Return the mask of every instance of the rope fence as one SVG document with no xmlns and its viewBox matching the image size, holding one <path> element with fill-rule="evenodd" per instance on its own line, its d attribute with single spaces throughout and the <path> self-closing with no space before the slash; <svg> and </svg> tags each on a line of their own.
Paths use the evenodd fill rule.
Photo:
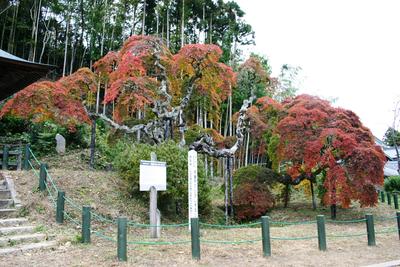
<svg viewBox="0 0 400 267">
<path fill-rule="evenodd" d="M 25 170 L 32 170 L 39 181 L 39 190 L 46 193 L 56 211 L 56 219 L 57 223 L 63 223 L 65 218 L 82 230 L 82 243 L 91 243 L 91 234 L 104 240 L 117 244 L 117 256 L 120 261 L 126 261 L 128 245 L 138 246 L 143 245 L 157 246 L 162 245 L 186 245 L 191 244 L 192 259 L 200 259 L 200 244 L 234 245 L 262 243 L 263 256 L 271 256 L 271 240 L 284 241 L 317 240 L 319 250 L 323 251 L 327 250 L 327 239 L 367 237 L 368 246 L 376 246 L 375 235 L 398 233 L 400 240 L 400 212 L 397 211 L 395 216 L 381 217 L 375 217 L 369 213 L 365 217 L 351 220 L 325 220 L 324 215 L 317 215 L 316 220 L 302 221 L 278 221 L 272 220 L 267 216 L 263 216 L 260 221 L 251 223 L 234 225 L 214 224 L 200 222 L 198 218 L 191 218 L 190 223 L 170 224 L 144 224 L 128 220 L 127 217 L 109 218 L 92 210 L 90 206 L 82 206 L 69 197 L 65 196 L 65 192 L 59 189 L 55 181 L 48 171 L 47 165 L 39 161 L 27 144 L 26 146 L 23 166 Z M 279 230 L 279 226 L 293 226 L 310 227 L 309 232 L 317 230 L 317 235 L 304 233 L 304 236 L 282 236 L 278 233 L 270 233 Z M 356 224 L 365 223 L 366 227 L 366 232 L 344 233 L 337 233 L 334 228 L 341 224 Z M 393 199 L 394 207 L 398 209 L 398 199 L 397 194 L 392 194 L 388 192 L 378 191 L 378 196 L 383 203 L 387 199 Z M 156 240 L 150 237 L 150 232 L 155 226 L 164 236 Z M 396 223 L 381 229 L 375 230 L 375 222 Z M 387 202 L 391 206 L 391 200 Z"/>
</svg>

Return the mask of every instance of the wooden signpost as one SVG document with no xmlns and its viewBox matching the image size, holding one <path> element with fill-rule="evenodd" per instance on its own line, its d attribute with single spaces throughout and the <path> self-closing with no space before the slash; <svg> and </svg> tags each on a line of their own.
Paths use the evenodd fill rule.
<svg viewBox="0 0 400 267">
<path fill-rule="evenodd" d="M 190 150 L 188 153 L 188 200 L 189 206 L 188 211 L 189 209 L 189 230 L 190 228 L 190 222 L 191 218 L 198 218 L 198 183 L 197 162 L 197 152 L 194 150 Z"/>
<path fill-rule="evenodd" d="M 150 234 L 151 238 L 159 238 L 161 230 L 160 225 L 161 218 L 160 212 L 157 208 L 157 191 L 166 191 L 166 163 L 157 161 L 157 156 L 153 151 L 151 154 L 151 161 L 141 160 L 140 165 L 140 191 L 150 191 L 150 207 L 149 211 L 150 219 Z"/>
</svg>

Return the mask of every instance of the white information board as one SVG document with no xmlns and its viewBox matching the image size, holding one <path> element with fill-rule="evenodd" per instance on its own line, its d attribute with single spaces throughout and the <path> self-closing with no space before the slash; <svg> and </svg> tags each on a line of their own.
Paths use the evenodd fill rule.
<svg viewBox="0 0 400 267">
<path fill-rule="evenodd" d="M 197 162 L 197 152 L 194 150 L 190 150 L 188 153 L 188 188 L 189 216 L 189 220 L 190 222 L 190 218 L 198 218 L 198 183 Z"/>
<path fill-rule="evenodd" d="M 166 191 L 166 162 L 152 161 L 141 160 L 140 163 L 140 191 L 149 191 L 153 185 L 157 191 Z"/>
</svg>

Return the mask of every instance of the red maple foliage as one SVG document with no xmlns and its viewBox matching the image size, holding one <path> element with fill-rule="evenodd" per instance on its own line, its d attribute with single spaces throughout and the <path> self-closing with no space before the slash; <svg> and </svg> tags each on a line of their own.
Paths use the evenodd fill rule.
<svg viewBox="0 0 400 267">
<path fill-rule="evenodd" d="M 239 221 L 246 220 L 250 220 L 254 219 L 259 218 L 264 215 L 268 211 L 272 209 L 275 205 L 275 201 L 274 197 L 265 184 L 260 183 L 252 181 L 254 182 L 245 182 L 235 187 L 234 192 L 234 197 L 233 201 L 235 209 L 235 216 Z"/>
<path fill-rule="evenodd" d="M 210 113 L 217 117 L 215 113 L 219 108 L 222 102 L 226 100 L 231 91 L 231 87 L 235 85 L 236 81 L 236 75 L 230 67 L 222 63 L 218 62 L 222 54 L 222 50 L 217 45 L 199 44 L 192 44 L 183 46 L 178 53 L 174 55 L 170 71 L 172 93 L 176 99 L 185 94 L 185 84 L 193 78 L 197 73 L 201 73 L 201 76 L 195 82 L 195 87 L 194 98 L 205 99 L 209 107 L 208 109 Z"/>
<path fill-rule="evenodd" d="M 275 109 L 279 111 L 278 123 L 273 133 L 279 141 L 276 147 L 276 160 L 278 164 L 285 164 L 287 173 L 295 179 L 300 175 L 305 174 L 309 177 L 316 173 L 320 173 L 322 170 L 326 173 L 323 185 L 326 190 L 323 199 L 325 204 L 340 205 L 348 208 L 352 200 L 358 200 L 362 206 L 374 205 L 377 201 L 377 196 L 374 188 L 383 184 L 383 168 L 385 161 L 385 157 L 381 148 L 375 144 L 374 139 L 369 129 L 363 126 L 357 115 L 348 110 L 332 107 L 328 101 L 309 95 L 300 95 L 293 99 L 285 101 L 282 106 L 269 99 L 259 100 L 262 105 L 262 110 Z"/>
<path fill-rule="evenodd" d="M 68 126 L 71 131 L 74 131 L 77 124 L 86 123 L 91 123 L 88 115 L 82 103 L 90 93 L 96 90 L 94 74 L 88 68 L 82 68 L 76 72 L 55 82 L 47 81 L 43 81 L 32 84 L 16 94 L 14 97 L 5 104 L 0 112 L 0 117 L 7 115 L 12 115 L 24 118 L 29 119 L 35 122 L 39 122 L 51 120 L 62 125 Z"/>
</svg>

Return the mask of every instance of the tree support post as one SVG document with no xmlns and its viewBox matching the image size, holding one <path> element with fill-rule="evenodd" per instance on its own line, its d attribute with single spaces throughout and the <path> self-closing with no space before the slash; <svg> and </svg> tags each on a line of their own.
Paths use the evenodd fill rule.
<svg viewBox="0 0 400 267">
<path fill-rule="evenodd" d="M 192 255 L 192 259 L 200 260 L 200 236 L 199 223 L 199 219 L 197 218 L 192 218 L 190 219 L 191 223 L 191 245 Z"/>
<path fill-rule="evenodd" d="M 56 216 L 56 222 L 60 224 L 62 224 L 64 221 L 64 217 L 65 199 L 65 192 L 61 191 L 58 191 L 57 199 Z"/>
<path fill-rule="evenodd" d="M 40 166 L 39 184 L 39 189 L 40 191 L 44 191 L 46 188 L 46 175 L 47 177 L 46 169 L 46 165 L 45 163 L 41 163 Z"/>
<path fill-rule="evenodd" d="M 381 202 L 385 202 L 385 195 L 384 191 L 382 191 L 380 192 L 381 196 Z"/>
<path fill-rule="evenodd" d="M 27 171 L 30 169 L 29 160 L 30 162 L 30 145 L 28 144 L 26 144 L 24 150 L 24 160 L 23 169 Z"/>
<path fill-rule="evenodd" d="M 9 152 L 9 147 L 8 145 L 4 145 L 3 147 L 3 151 L 2 166 L 2 170 L 8 170 L 8 166 Z"/>
<path fill-rule="evenodd" d="M 397 222 L 398 232 L 399 238 L 400 240 L 400 212 L 398 211 L 396 212 Z"/>
<path fill-rule="evenodd" d="M 161 229 L 160 228 L 161 214 L 159 210 L 157 208 L 157 190 L 153 185 L 150 189 L 150 207 L 149 211 L 150 217 L 150 237 L 153 238 L 159 238 L 160 236 Z M 151 161 L 157 161 L 157 157 L 155 153 L 151 151 Z"/>
<path fill-rule="evenodd" d="M 118 226 L 117 241 L 118 245 L 117 246 L 117 250 L 118 260 L 121 261 L 127 261 L 127 218 L 125 217 L 119 217 L 117 223 L 118 221 Z"/>
<path fill-rule="evenodd" d="M 390 207 L 391 203 L 391 196 L 390 192 L 388 192 L 386 193 L 387 199 L 387 203 Z"/>
<path fill-rule="evenodd" d="M 89 206 L 83 206 L 82 209 L 82 243 L 90 243 L 91 241 L 91 207 Z"/>
<path fill-rule="evenodd" d="M 395 209 L 399 209 L 398 196 L 398 194 L 396 193 L 394 193 L 393 196 L 394 205 Z"/>
<path fill-rule="evenodd" d="M 376 245 L 375 238 L 374 222 L 373 215 L 371 214 L 367 214 L 365 215 L 366 219 L 367 234 L 368 240 L 368 246 L 374 246 Z"/>
<path fill-rule="evenodd" d="M 322 251 L 326 251 L 327 247 L 326 240 L 325 219 L 324 215 L 317 215 L 317 222 L 318 238 L 318 242 L 319 250 Z"/>
<path fill-rule="evenodd" d="M 262 239 L 263 251 L 263 255 L 264 257 L 271 256 L 271 247 L 270 232 L 270 228 L 269 217 L 267 216 L 263 216 L 261 217 L 262 233 Z"/>
</svg>

